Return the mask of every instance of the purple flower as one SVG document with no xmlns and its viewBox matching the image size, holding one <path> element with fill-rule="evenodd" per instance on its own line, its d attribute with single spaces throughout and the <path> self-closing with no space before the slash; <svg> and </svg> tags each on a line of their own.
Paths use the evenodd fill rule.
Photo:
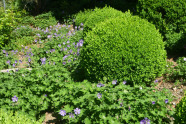
<svg viewBox="0 0 186 124">
<path fill-rule="evenodd" d="M 49 35 L 47 37 L 48 39 L 52 37 L 53 36 Z"/>
<path fill-rule="evenodd" d="M 79 24 L 82 26 L 83 26 L 83 23 Z"/>
<path fill-rule="evenodd" d="M 80 114 L 80 110 L 81 109 L 78 108 L 74 109 L 74 111 L 76 115 L 79 114 Z"/>
<path fill-rule="evenodd" d="M 77 26 L 75 26 L 75 29 L 77 29 Z"/>
<path fill-rule="evenodd" d="M 68 43 L 70 43 L 69 39 L 67 42 Z"/>
<path fill-rule="evenodd" d="M 116 85 L 117 84 L 117 80 L 113 80 L 112 83 L 112 84 Z"/>
<path fill-rule="evenodd" d="M 25 46 L 25 49 L 29 48 L 27 47 L 29 46 Z"/>
<path fill-rule="evenodd" d="M 155 104 L 155 101 L 152 101 L 152 104 Z"/>
<path fill-rule="evenodd" d="M 10 60 L 8 60 L 7 63 L 8 64 L 10 65 Z"/>
<path fill-rule="evenodd" d="M 28 62 L 30 63 L 31 62 L 31 58 L 28 58 Z"/>
<path fill-rule="evenodd" d="M 6 56 L 8 56 L 8 53 L 6 53 Z"/>
<path fill-rule="evenodd" d="M 103 96 L 102 95 L 101 93 L 98 93 L 97 96 L 99 99 Z"/>
<path fill-rule="evenodd" d="M 129 110 L 130 112 L 131 108 L 129 105 Z"/>
<path fill-rule="evenodd" d="M 63 51 L 63 48 L 61 48 L 61 51 Z"/>
<path fill-rule="evenodd" d="M 56 49 L 51 49 L 50 51 L 51 53 L 56 51 L 54 50 Z"/>
<path fill-rule="evenodd" d="M 13 52 L 14 52 L 14 50 L 10 51 Z"/>
<path fill-rule="evenodd" d="M 55 65 L 55 62 L 53 62 L 53 65 Z"/>
<path fill-rule="evenodd" d="M 35 34 L 40 37 L 42 35 L 39 34 Z"/>
<path fill-rule="evenodd" d="M 63 65 L 67 64 L 65 63 L 67 62 L 63 62 Z"/>
<path fill-rule="evenodd" d="M 103 87 L 105 85 L 100 83 L 99 83 L 98 82 L 97 87 Z"/>
<path fill-rule="evenodd" d="M 59 114 L 62 116 L 65 116 L 66 115 L 66 111 L 64 110 L 60 110 Z"/>
<path fill-rule="evenodd" d="M 58 47 L 61 47 L 61 44 L 58 44 Z"/>
<path fill-rule="evenodd" d="M 124 106 L 123 105 L 123 103 L 120 103 L 120 107 Z"/>
<path fill-rule="evenodd" d="M 13 67 L 15 67 L 15 63 L 14 62 Z"/>
<path fill-rule="evenodd" d="M 18 70 L 19 69 L 16 69 L 16 73 Z"/>
<path fill-rule="evenodd" d="M 37 43 L 37 39 L 36 38 L 34 42 Z"/>
<path fill-rule="evenodd" d="M 157 78 L 154 82 L 155 83 L 159 82 L 158 81 Z"/>
<path fill-rule="evenodd" d="M 46 62 L 44 61 L 42 61 L 42 65 L 46 64 Z"/>
<path fill-rule="evenodd" d="M 48 53 L 48 51 L 45 52 Z"/>
<path fill-rule="evenodd" d="M 15 60 L 15 64 L 16 63 L 19 61 Z"/>
<path fill-rule="evenodd" d="M 15 102 L 19 101 L 18 100 L 18 97 L 14 96 L 13 98 L 12 96 L 12 101 Z"/>
<path fill-rule="evenodd" d="M 75 61 L 77 58 L 74 58 Z"/>
<path fill-rule="evenodd" d="M 70 50 L 70 53 L 72 53 L 72 50 Z"/>
<path fill-rule="evenodd" d="M 167 100 L 166 98 L 165 103 L 168 103 L 168 99 Z"/>
<path fill-rule="evenodd" d="M 124 86 L 127 82 L 125 81 L 123 81 Z"/>
<path fill-rule="evenodd" d="M 5 52 L 7 51 L 3 50 L 2 49 L 3 53 L 7 53 Z"/>
<path fill-rule="evenodd" d="M 74 118 L 74 115 L 71 113 L 69 113 L 69 117 L 72 118 Z"/>
<path fill-rule="evenodd" d="M 68 56 L 69 55 L 65 55 L 63 58 L 64 61 Z"/>
<path fill-rule="evenodd" d="M 63 42 L 63 45 L 65 45 L 65 42 Z"/>
<path fill-rule="evenodd" d="M 40 59 L 42 62 L 46 61 L 46 58 L 45 57 Z"/>
<path fill-rule="evenodd" d="M 64 48 L 64 51 L 68 50 L 66 49 L 68 48 Z"/>
<path fill-rule="evenodd" d="M 31 51 L 31 48 L 28 49 Z"/>
<path fill-rule="evenodd" d="M 67 61 L 70 62 L 72 60 L 70 59 Z"/>
<path fill-rule="evenodd" d="M 70 45 L 67 45 L 67 47 L 70 47 Z"/>
<path fill-rule="evenodd" d="M 22 63 L 21 59 L 20 61 L 19 59 L 19 63 Z"/>
<path fill-rule="evenodd" d="M 47 94 L 45 94 L 45 97 L 47 97 Z"/>
<path fill-rule="evenodd" d="M 146 118 L 142 120 L 141 119 L 140 124 L 150 124 L 150 120 L 147 118 Z"/>
</svg>

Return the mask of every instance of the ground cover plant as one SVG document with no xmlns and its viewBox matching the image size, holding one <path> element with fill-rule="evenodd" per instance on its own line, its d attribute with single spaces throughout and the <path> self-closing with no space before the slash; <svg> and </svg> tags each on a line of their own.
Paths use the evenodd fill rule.
<svg viewBox="0 0 186 124">
<path fill-rule="evenodd" d="M 88 78 L 80 65 L 82 61 L 82 55 L 86 53 L 83 50 L 85 46 L 89 43 L 87 39 L 93 40 L 91 35 L 85 40 L 83 36 L 83 24 L 73 30 L 75 31 L 70 30 L 70 25 L 66 24 L 62 25 L 58 23 L 57 25 L 50 25 L 43 29 L 31 27 L 33 32 L 26 26 L 29 29 L 22 29 L 29 31 L 24 33 L 20 29 L 20 33 L 16 34 L 17 37 L 25 35 L 29 32 L 28 36 L 33 37 L 32 44 L 26 44 L 21 46 L 20 49 L 9 46 L 3 48 L 0 52 L 0 65 L 1 69 L 7 69 L 6 73 L 0 73 L 0 98 L 1 96 L 0 104 L 1 108 L 12 112 L 13 113 L 12 117 L 8 118 L 9 121 L 14 120 L 19 115 L 23 121 L 29 119 L 34 122 L 37 119 L 39 124 L 44 117 L 44 113 L 49 111 L 55 113 L 57 119 L 57 123 L 143 123 L 160 123 L 158 124 L 170 123 L 170 117 L 174 117 L 175 111 L 171 104 L 173 97 L 168 90 L 157 91 L 153 86 L 149 87 L 142 85 L 143 83 L 137 85 L 137 82 L 134 86 L 130 86 L 131 82 L 127 80 L 127 76 L 123 79 L 113 79 L 111 80 L 104 75 L 102 80 L 94 82 L 85 79 Z M 185 57 L 181 57 L 178 61 L 179 66 L 177 68 L 181 73 L 175 73 L 175 78 L 183 82 L 185 70 L 181 66 L 185 67 Z M 107 29 L 110 26 L 116 26 L 114 25 L 103 26 L 110 21 L 104 21 L 99 26 Z M 23 62 L 25 60 L 25 67 L 33 69 L 31 70 L 23 69 L 19 68 Z M 157 80 L 150 80 L 148 84 L 156 84 Z M 27 113 L 29 117 L 23 118 L 21 113 Z M 166 57 L 164 55 L 157 60 L 162 61 L 164 67 L 163 59 L 161 59 Z M 20 59 L 19 55 L 23 57 L 26 60 Z M 15 71 L 10 71 L 11 67 Z M 128 16 L 132 18 L 128 12 Z M 133 18 L 137 20 L 137 16 Z M 154 34 L 158 34 L 156 30 Z M 161 45 L 161 37 L 159 41 Z M 150 27 L 154 27 L 151 24 Z"/>
</svg>

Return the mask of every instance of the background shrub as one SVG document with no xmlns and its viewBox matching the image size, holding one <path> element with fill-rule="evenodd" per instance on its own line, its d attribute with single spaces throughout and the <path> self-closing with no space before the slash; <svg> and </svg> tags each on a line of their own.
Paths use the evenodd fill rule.
<svg viewBox="0 0 186 124">
<path fill-rule="evenodd" d="M 109 81 L 116 80 L 122 81 L 125 80 L 129 81 L 131 83 L 142 84 L 146 83 L 147 84 L 151 81 L 156 77 L 161 75 L 165 68 L 166 60 L 166 52 L 164 49 L 164 44 L 161 37 L 160 33 L 156 30 L 154 25 L 136 16 L 131 16 L 130 12 L 126 12 L 124 17 L 113 18 L 99 24 L 97 24 L 95 28 L 91 31 L 87 33 L 82 51 L 80 51 L 81 61 L 80 63 L 83 69 L 84 68 L 87 79 L 97 81 L 101 80 L 104 76 L 108 77 Z"/>
<path fill-rule="evenodd" d="M 175 119 L 175 123 L 180 124 L 185 123 L 186 121 L 186 113 L 185 115 L 186 111 L 186 95 L 181 99 L 181 100 L 176 106 L 175 118 L 174 116 Z M 186 91 L 185 93 L 186 94 Z"/>
<path fill-rule="evenodd" d="M 176 52 L 181 52 L 184 48 L 183 44 L 186 44 L 186 43 L 182 36 L 184 31 L 186 30 L 186 1 L 184 0 L 159 0 L 155 1 L 151 0 L 139 0 L 137 7 L 137 11 L 140 17 L 145 18 L 150 22 L 154 24 L 155 24 L 156 28 L 159 29 L 164 38 L 164 41 L 166 41 L 166 48 L 169 53 L 173 54 Z"/>
<path fill-rule="evenodd" d="M 10 41 L 10 36 L 11 32 L 15 29 L 17 25 L 21 20 L 22 13 L 23 12 L 12 9 L 7 9 L 6 12 L 1 8 L 0 9 L 0 19 L 1 17 L 0 22 L 0 48 L 4 47 L 7 43 L 8 45 L 9 39 Z"/>
<path fill-rule="evenodd" d="M 57 23 L 57 19 L 56 21 L 55 17 L 53 17 L 51 12 L 47 12 L 49 13 L 41 14 L 35 17 L 34 25 L 35 27 L 39 27 L 39 28 L 43 29 L 50 26 L 58 24 Z"/>
</svg>

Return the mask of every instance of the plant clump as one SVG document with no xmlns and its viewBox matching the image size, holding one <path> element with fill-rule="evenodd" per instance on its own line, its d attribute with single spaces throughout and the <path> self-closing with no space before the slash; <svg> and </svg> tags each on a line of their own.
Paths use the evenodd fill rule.
<svg viewBox="0 0 186 124">
<path fill-rule="evenodd" d="M 175 123 L 180 124 L 186 122 L 186 113 L 185 115 L 186 111 L 186 96 L 184 96 L 179 103 L 180 104 L 177 104 L 176 108 L 175 119 Z M 185 93 L 186 95 L 186 92 Z"/>
<path fill-rule="evenodd" d="M 160 34 L 156 29 L 154 25 L 136 16 L 133 16 L 127 11 L 123 17 L 112 18 L 96 25 L 96 27 L 91 31 L 87 33 L 87 37 L 84 40 L 84 46 L 80 54 L 81 58 L 81 65 L 85 72 L 86 79 L 93 81 L 97 81 L 102 80 L 103 77 L 108 77 L 109 81 L 116 80 L 122 81 L 125 80 L 130 82 L 130 84 L 140 84 L 147 85 L 158 76 L 162 75 L 164 71 L 166 62 L 166 52 L 164 49 L 164 44 L 162 38 Z"/>
</svg>

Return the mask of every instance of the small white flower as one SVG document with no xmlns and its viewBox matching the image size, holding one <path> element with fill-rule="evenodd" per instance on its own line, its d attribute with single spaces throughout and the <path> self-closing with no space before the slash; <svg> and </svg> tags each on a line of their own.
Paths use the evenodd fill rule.
<svg viewBox="0 0 186 124">
<path fill-rule="evenodd" d="M 184 61 L 186 61 L 186 58 L 184 58 Z"/>
<path fill-rule="evenodd" d="M 169 66 L 167 65 L 166 65 L 167 67 Z"/>
<path fill-rule="evenodd" d="M 141 90 L 142 90 L 142 87 L 138 88 Z"/>
</svg>

